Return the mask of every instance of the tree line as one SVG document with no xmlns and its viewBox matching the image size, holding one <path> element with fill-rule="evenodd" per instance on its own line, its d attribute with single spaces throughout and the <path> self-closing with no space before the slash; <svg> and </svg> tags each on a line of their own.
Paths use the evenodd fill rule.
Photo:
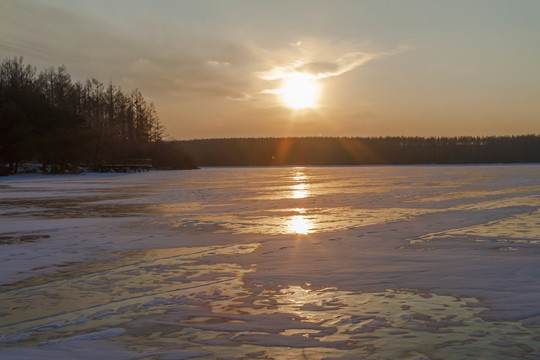
<svg viewBox="0 0 540 360">
<path fill-rule="evenodd" d="M 120 163 L 132 158 L 152 158 L 155 167 L 190 168 L 196 167 L 187 154 L 176 144 L 163 142 L 164 129 L 160 122 L 154 105 L 147 102 L 139 90 L 125 91 L 111 82 L 106 85 L 94 78 L 73 82 L 65 66 L 50 67 L 38 72 L 35 67 L 24 63 L 22 57 L 5 58 L 0 64 L 0 163 L 7 164 L 8 172 L 17 172 L 17 167 L 21 162 L 36 161 L 42 164 L 44 171 L 61 172 L 74 168 L 81 164 L 96 168 L 105 163 Z"/>
<path fill-rule="evenodd" d="M 520 136 L 500 136 L 478 137 L 465 136 L 457 137 L 330 137 L 272 138 L 241 138 L 186 140 L 178 142 L 193 158 L 199 166 L 262 166 L 297 165 L 377 165 L 400 164 L 458 164 L 481 163 L 540 163 L 540 135 L 522 135 Z"/>
</svg>

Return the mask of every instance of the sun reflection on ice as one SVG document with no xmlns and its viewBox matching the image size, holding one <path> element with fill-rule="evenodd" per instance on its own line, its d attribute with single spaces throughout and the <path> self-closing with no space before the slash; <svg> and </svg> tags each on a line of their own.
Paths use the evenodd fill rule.
<svg viewBox="0 0 540 360">
<path fill-rule="evenodd" d="M 307 192 L 308 185 L 304 183 L 300 183 L 292 186 L 293 192 L 291 197 L 294 199 L 300 199 L 308 197 L 308 190 Z"/>
<path fill-rule="evenodd" d="M 293 175 L 292 179 L 298 182 L 304 182 L 307 178 L 303 170 L 303 168 L 297 168 L 296 167 L 294 177 Z"/>
<path fill-rule="evenodd" d="M 293 199 L 301 199 L 305 198 L 309 196 L 309 190 L 308 192 L 309 185 L 306 183 L 307 177 L 301 168 L 299 169 L 295 169 L 295 172 L 292 178 L 296 183 L 291 186 L 292 194 L 290 197 Z"/>
<path fill-rule="evenodd" d="M 307 234 L 313 232 L 314 225 L 312 220 L 303 215 L 294 215 L 288 222 L 288 229 L 291 233 L 300 234 Z"/>
</svg>

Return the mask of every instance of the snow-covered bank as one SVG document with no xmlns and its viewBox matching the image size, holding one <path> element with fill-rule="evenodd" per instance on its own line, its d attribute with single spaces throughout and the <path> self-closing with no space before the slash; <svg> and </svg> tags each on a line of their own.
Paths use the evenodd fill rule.
<svg viewBox="0 0 540 360">
<path fill-rule="evenodd" d="M 0 295 L 2 347 L 7 347 L 14 358 L 72 348 L 98 338 L 109 338 L 132 349 L 117 358 L 152 356 L 176 358 L 203 357 L 292 358 L 303 355 L 307 358 L 449 358 L 447 354 L 460 354 L 459 358 L 535 358 L 540 324 L 540 267 L 537 260 L 540 253 L 540 165 L 506 166 L 445 166 L 261 168 L 211 168 L 196 172 L 153 172 L 137 174 L 93 174 L 58 176 L 25 175 L 0 179 L 0 269 L 2 273 Z"/>
</svg>

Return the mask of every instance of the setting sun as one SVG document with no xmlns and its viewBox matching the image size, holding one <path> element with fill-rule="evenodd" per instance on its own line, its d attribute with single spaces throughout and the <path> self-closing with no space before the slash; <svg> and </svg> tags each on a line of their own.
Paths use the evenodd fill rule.
<svg viewBox="0 0 540 360">
<path fill-rule="evenodd" d="M 281 98 L 285 105 L 294 109 L 313 108 L 317 106 L 317 101 L 319 96 L 320 88 L 319 84 L 312 78 L 304 74 L 296 74 L 284 79 L 282 88 L 281 89 Z"/>
</svg>

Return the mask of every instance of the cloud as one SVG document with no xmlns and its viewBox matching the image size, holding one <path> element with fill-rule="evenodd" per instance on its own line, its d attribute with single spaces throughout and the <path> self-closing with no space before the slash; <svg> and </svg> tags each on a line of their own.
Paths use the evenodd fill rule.
<svg viewBox="0 0 540 360">
<path fill-rule="evenodd" d="M 256 73 L 256 77 L 263 82 L 259 94 L 283 95 L 283 83 L 295 78 L 306 78 L 312 81 L 322 80 L 333 77 L 338 77 L 361 67 L 370 61 L 394 55 L 409 50 L 405 45 L 390 51 L 350 51 L 351 49 L 370 48 L 368 44 L 360 44 L 345 40 L 336 42 L 325 39 L 313 38 L 298 44 L 289 44 L 288 48 L 282 49 L 275 54 L 268 54 L 267 61 L 267 70 Z M 334 60 L 328 61 L 329 55 L 342 54 Z M 331 99 L 325 95 L 326 100 Z M 273 82 L 269 87 L 268 82 Z"/>
<path fill-rule="evenodd" d="M 208 62 L 207 60 L 207 65 L 214 67 L 224 67 L 232 65 L 229 62 L 225 61 L 209 60 Z"/>
<path fill-rule="evenodd" d="M 93 77 L 104 83 L 110 80 L 126 89 L 139 88 L 151 101 L 162 96 L 186 99 L 222 98 L 233 100 L 249 100 L 248 92 L 258 92 L 252 88 L 254 80 L 252 74 L 257 68 L 257 59 L 249 47 L 225 36 L 180 23 L 165 22 L 153 23 L 136 33 L 130 33 L 91 14 L 82 13 L 58 5 L 21 0 L 13 2 L 0 3 L 0 53 L 9 56 L 24 56 L 25 61 L 41 69 L 50 66 L 66 65 L 74 80 L 84 80 Z"/>
<path fill-rule="evenodd" d="M 1 2 L 0 7 L 0 22 L 2 26 L 0 40 L 0 52 L 15 56 L 22 55 L 32 60 L 33 65 L 55 66 L 65 64 L 70 68 L 69 63 L 81 63 L 85 66 L 99 63 L 98 70 L 103 68 L 110 58 L 123 56 L 127 52 L 137 48 L 136 44 L 124 36 L 118 34 L 114 26 L 105 22 L 49 4 L 19 0 L 15 2 Z"/>
<path fill-rule="evenodd" d="M 293 70 L 296 72 L 311 74 L 314 78 L 319 79 L 341 75 L 357 68 L 369 61 L 383 56 L 382 54 L 361 52 L 352 52 L 344 55 L 339 58 L 334 62 L 310 62 L 297 66 Z"/>
<path fill-rule="evenodd" d="M 351 52 L 343 55 L 333 62 L 315 61 L 299 61 L 287 66 L 276 66 L 267 71 L 259 73 L 258 76 L 262 79 L 271 81 L 283 79 L 298 73 L 309 75 L 314 79 L 322 79 L 330 77 L 339 76 L 345 73 L 353 70 L 363 65 L 368 61 L 390 55 L 396 52 L 379 53 L 357 52 Z"/>
<path fill-rule="evenodd" d="M 172 98 L 183 99 L 225 98 L 233 100 L 245 100 L 250 99 L 245 90 L 250 88 L 248 76 L 242 74 L 241 68 L 227 61 L 207 61 L 204 56 L 182 53 L 162 57 L 154 55 L 147 58 L 141 58 L 132 61 L 131 65 L 122 70 L 123 80 L 131 87 L 138 87 L 154 96 L 161 96 L 165 95 Z"/>
</svg>

